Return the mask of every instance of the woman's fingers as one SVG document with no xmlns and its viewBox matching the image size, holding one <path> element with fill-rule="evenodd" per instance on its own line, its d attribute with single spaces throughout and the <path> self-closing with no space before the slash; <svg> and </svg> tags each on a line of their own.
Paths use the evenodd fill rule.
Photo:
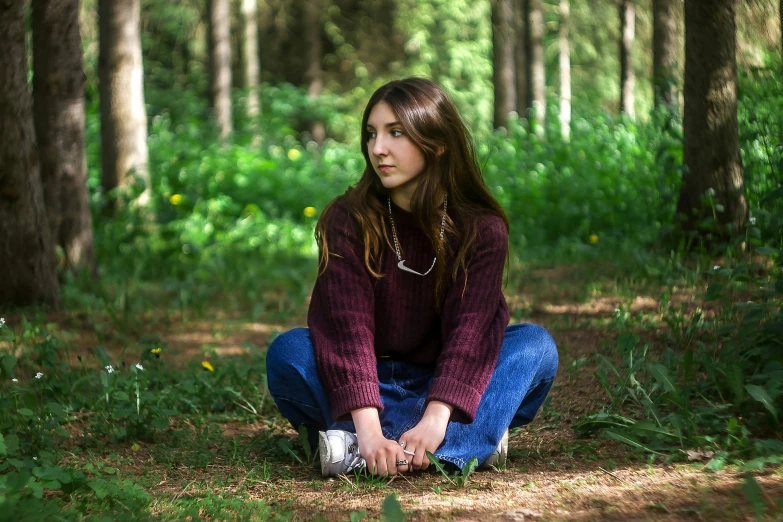
<svg viewBox="0 0 783 522">
<path fill-rule="evenodd" d="M 400 472 L 406 471 L 408 469 L 410 460 L 405 454 L 399 446 L 398 446 L 391 451 L 387 460 L 387 469 L 389 475 L 394 475 Z"/>
<path fill-rule="evenodd" d="M 394 475 L 399 472 L 406 471 L 409 467 L 411 459 L 410 456 L 406 455 L 397 443 L 390 441 L 389 445 L 381 448 L 372 455 L 369 455 L 365 458 L 368 471 L 376 475 Z"/>
<path fill-rule="evenodd" d="M 426 450 L 424 446 L 416 449 L 412 464 L 414 470 L 418 470 L 425 469 L 423 463 L 428 460 L 426 457 Z"/>
</svg>

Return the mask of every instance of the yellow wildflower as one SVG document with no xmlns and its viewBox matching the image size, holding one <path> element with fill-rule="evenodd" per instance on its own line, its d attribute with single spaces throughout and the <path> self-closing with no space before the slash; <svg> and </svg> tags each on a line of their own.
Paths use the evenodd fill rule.
<svg viewBox="0 0 783 522">
<path fill-rule="evenodd" d="M 301 157 L 301 153 L 299 150 L 295 149 L 290 149 L 287 154 L 289 160 L 293 161 L 297 161 Z"/>
<path fill-rule="evenodd" d="M 596 234 L 592 234 L 589 238 L 589 242 L 592 244 L 597 244 L 599 240 L 598 236 Z"/>
<path fill-rule="evenodd" d="M 316 214 L 316 210 L 313 206 L 309 206 L 305 208 L 303 212 L 306 217 L 312 217 Z"/>
<path fill-rule="evenodd" d="M 156 358 L 159 358 L 162 350 L 160 347 L 158 347 L 150 350 L 153 355 L 155 355 Z"/>
<path fill-rule="evenodd" d="M 176 205 L 174 206 L 181 204 L 183 200 L 183 197 L 179 194 L 173 194 L 170 198 L 170 200 L 171 204 Z"/>
<path fill-rule="evenodd" d="M 210 362 L 206 361 L 202 361 L 201 366 L 202 364 L 202 368 L 210 372 L 214 372 L 214 369 Z"/>
</svg>

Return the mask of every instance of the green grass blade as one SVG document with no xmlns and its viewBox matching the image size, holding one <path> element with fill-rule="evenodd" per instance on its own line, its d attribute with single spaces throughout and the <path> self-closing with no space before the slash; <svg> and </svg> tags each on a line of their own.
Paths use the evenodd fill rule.
<svg viewBox="0 0 783 522">
<path fill-rule="evenodd" d="M 656 454 L 661 456 L 661 453 L 651 449 L 635 440 L 631 436 L 622 434 L 611 430 L 606 430 L 604 433 L 607 437 L 626 444 L 630 446 L 647 452 Z"/>
<path fill-rule="evenodd" d="M 648 369 L 658 383 L 663 387 L 665 391 L 679 395 L 679 389 L 674 383 L 672 378 L 669 374 L 668 368 L 666 368 L 662 363 L 652 363 L 648 365 Z"/>
<path fill-rule="evenodd" d="M 746 391 L 756 400 L 764 405 L 766 408 L 772 415 L 776 422 L 778 421 L 777 411 L 775 407 L 772 399 L 765 389 L 758 386 L 749 384 L 745 386 Z"/>
</svg>

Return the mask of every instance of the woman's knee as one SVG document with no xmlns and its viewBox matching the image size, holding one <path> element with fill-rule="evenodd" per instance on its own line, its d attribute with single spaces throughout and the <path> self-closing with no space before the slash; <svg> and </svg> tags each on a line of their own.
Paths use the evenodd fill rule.
<svg viewBox="0 0 783 522">
<path fill-rule="evenodd" d="M 296 328 L 281 334 L 275 338 L 267 349 L 266 364 L 268 383 L 271 391 L 273 391 L 274 384 L 278 382 L 287 382 L 310 371 L 309 365 L 315 366 L 314 354 L 308 328 Z"/>
<path fill-rule="evenodd" d="M 534 329 L 533 334 L 536 340 L 537 345 L 541 355 L 541 368 L 548 378 L 554 378 L 558 367 L 559 357 L 555 341 L 547 329 L 539 325 L 531 325 Z"/>
<path fill-rule="evenodd" d="M 553 377 L 556 373 L 558 365 L 558 354 L 555 341 L 547 329 L 539 325 L 530 323 L 513 325 L 509 327 L 510 340 L 512 346 L 520 348 L 525 352 L 539 358 L 541 371 Z"/>
</svg>

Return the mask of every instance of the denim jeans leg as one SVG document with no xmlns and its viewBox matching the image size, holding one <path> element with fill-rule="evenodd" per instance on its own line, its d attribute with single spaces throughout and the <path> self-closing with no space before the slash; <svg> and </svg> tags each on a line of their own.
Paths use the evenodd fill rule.
<svg viewBox="0 0 783 522">
<path fill-rule="evenodd" d="M 278 336 L 270 345 L 267 352 L 266 366 L 267 370 L 267 383 L 271 394 L 282 415 L 298 430 L 301 424 L 306 426 L 311 444 L 317 443 L 317 432 L 333 427 L 329 402 L 318 373 L 311 336 L 308 328 L 295 328 Z"/>
<path fill-rule="evenodd" d="M 379 359 L 378 363 L 379 389 L 384 407 L 380 414 L 381 425 L 384 436 L 391 440 L 399 440 L 402 434 L 411 429 L 416 425 L 423 415 L 428 390 L 433 373 L 433 369 L 415 367 L 402 362 L 389 359 Z"/>
<path fill-rule="evenodd" d="M 557 371 L 558 357 L 555 344 L 550 334 L 543 327 L 532 324 L 514 324 L 507 328 L 497 365 L 481 400 L 473 424 L 449 423 L 444 442 L 435 454 L 438 458 L 452 463 L 462 468 L 474 455 L 480 464 L 495 450 L 506 429 L 511 426 L 513 420 L 518 426 L 530 422 L 543 401 Z"/>
</svg>

